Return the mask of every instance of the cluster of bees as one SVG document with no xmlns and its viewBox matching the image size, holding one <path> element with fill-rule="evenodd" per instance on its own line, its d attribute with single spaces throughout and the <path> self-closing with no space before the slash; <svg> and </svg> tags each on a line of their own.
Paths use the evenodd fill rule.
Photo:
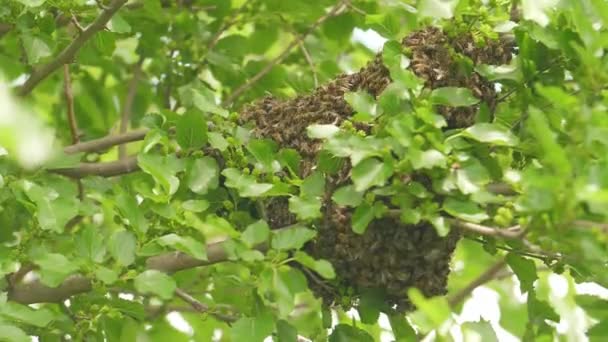
<svg viewBox="0 0 608 342">
<path fill-rule="evenodd" d="M 331 194 L 336 188 L 349 183 L 350 165 L 346 160 L 339 172 L 326 178 L 326 194 L 322 207 L 325 217 L 317 222 L 318 236 L 304 248 L 313 256 L 331 261 L 339 278 L 331 284 L 321 282 L 319 278 L 309 279 L 310 286 L 327 304 L 356 305 L 358 291 L 371 288 L 384 290 L 388 306 L 400 310 L 409 310 L 413 308 L 406 294 L 409 287 L 418 287 L 426 296 L 445 295 L 452 253 L 460 237 L 455 229 L 445 237 L 439 237 L 430 224 L 408 225 L 401 223 L 398 218 L 374 219 L 362 236 L 353 232 L 351 226 L 352 209 L 339 206 L 331 201 Z M 353 91 L 364 90 L 377 97 L 392 81 L 380 54 L 357 73 L 339 75 L 331 82 L 318 88 L 309 94 L 286 100 L 267 97 L 244 108 L 240 117 L 242 122 L 253 122 L 256 136 L 273 139 L 283 148 L 294 148 L 302 155 L 301 176 L 305 177 L 314 169 L 322 142 L 307 137 L 306 128 L 312 124 L 332 124 L 339 125 L 355 113 L 344 99 L 344 94 Z M 489 64 L 498 65 L 508 63 L 511 57 L 510 48 L 499 40 L 488 40 L 479 48 L 470 33 L 451 38 L 439 28 L 429 27 L 410 34 L 401 41 L 410 60 L 409 69 L 425 82 L 425 88 L 432 89 L 449 86 L 467 88 L 492 110 L 496 103 L 496 93 L 493 84 L 474 72 L 463 72 L 454 56 L 464 56 L 475 64 Z M 265 209 L 272 227 L 278 228 L 295 223 L 295 217 L 289 212 L 286 198 L 273 198 Z M 436 110 L 446 118 L 449 128 L 466 127 L 473 122 L 477 106 L 452 108 L 439 106 Z M 346 287 L 354 299 L 346 303 L 343 299 Z"/>
</svg>

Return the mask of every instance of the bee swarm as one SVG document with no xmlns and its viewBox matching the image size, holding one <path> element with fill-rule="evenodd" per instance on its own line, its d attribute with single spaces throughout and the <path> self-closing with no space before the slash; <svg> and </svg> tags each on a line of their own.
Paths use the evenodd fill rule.
<svg viewBox="0 0 608 342">
<path fill-rule="evenodd" d="M 417 286 L 426 296 L 445 295 L 451 257 L 461 235 L 454 229 L 445 237 L 439 237 L 431 224 L 405 225 L 396 218 L 375 219 L 361 236 L 351 230 L 351 210 L 331 202 L 331 191 L 349 182 L 350 165 L 345 165 L 338 174 L 327 177 L 327 192 L 322 209 L 326 216 L 319 224 L 317 237 L 305 247 L 312 256 L 330 261 L 336 270 L 338 287 L 319 283 L 318 279 L 310 279 L 311 288 L 329 304 L 356 305 L 356 301 L 343 304 L 341 296 L 344 288 L 353 288 L 355 299 L 360 290 L 373 288 L 385 291 L 388 305 L 399 310 L 412 310 L 412 305 L 406 295 L 408 288 Z M 241 122 L 254 122 L 256 136 L 274 139 L 282 148 L 295 148 L 302 156 L 302 177 L 308 175 L 315 163 L 322 142 L 307 138 L 306 129 L 311 124 L 340 124 L 355 113 L 344 99 L 344 94 L 351 91 L 364 90 L 375 96 L 379 95 L 392 80 L 379 55 L 357 73 L 339 76 L 331 82 L 315 90 L 310 94 L 283 101 L 269 96 L 245 108 L 241 114 Z M 511 57 L 511 48 L 499 40 L 487 40 L 483 47 L 477 47 L 472 36 L 467 34 L 451 38 L 438 28 L 430 27 L 412 33 L 401 42 L 410 53 L 410 69 L 425 82 L 425 87 L 431 89 L 448 86 L 468 88 L 492 110 L 496 104 L 496 95 L 493 84 L 474 72 L 467 75 L 460 71 L 453 57 L 455 52 L 468 58 L 475 64 L 507 64 Z M 439 106 L 436 110 L 447 119 L 448 128 L 466 127 L 473 123 L 478 106 L 454 108 Z M 288 210 L 287 198 L 276 198 L 266 207 L 271 227 L 276 228 L 295 223 L 295 218 Z"/>
</svg>

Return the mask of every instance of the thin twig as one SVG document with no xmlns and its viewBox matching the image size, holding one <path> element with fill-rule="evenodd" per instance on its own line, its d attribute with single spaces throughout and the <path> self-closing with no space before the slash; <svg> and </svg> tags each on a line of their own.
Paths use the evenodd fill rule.
<svg viewBox="0 0 608 342">
<path fill-rule="evenodd" d="M 180 288 L 175 288 L 175 295 L 187 303 L 192 306 L 193 309 L 200 313 L 207 313 L 222 321 L 229 323 L 236 321 L 236 317 L 231 316 L 222 314 L 221 313 L 213 312 L 209 306 L 201 302 Z"/>
<path fill-rule="evenodd" d="M 63 68 L 64 72 L 64 92 L 66 100 L 67 113 L 73 145 L 80 142 L 79 130 L 75 114 L 74 105 L 74 98 L 70 73 L 69 66 L 68 64 L 64 64 Z M 78 198 L 82 201 L 84 198 L 84 189 L 81 181 L 77 178 L 76 182 L 78 190 Z"/>
<path fill-rule="evenodd" d="M 246 0 L 241 6 L 238 10 L 234 11 L 230 17 L 211 38 L 209 43 L 207 47 L 206 54 L 210 51 L 216 46 L 220 39 L 223 33 L 236 23 L 239 14 L 243 12 L 249 4 L 250 0 Z"/>
<path fill-rule="evenodd" d="M 572 222 L 575 226 L 577 226 L 583 228 L 598 228 L 602 230 L 604 232 L 608 234 L 608 223 L 604 223 L 591 221 L 587 220 L 576 220 Z"/>
<path fill-rule="evenodd" d="M 64 95 L 65 93 L 67 111 L 68 121 L 70 129 L 72 141 L 72 144 L 76 144 L 80 142 L 77 121 L 75 116 L 74 105 L 74 98 L 72 88 L 72 84 L 70 74 L 69 65 L 65 63 L 63 67 L 64 75 Z"/>
<path fill-rule="evenodd" d="M 350 0 L 348 1 L 346 1 L 346 5 L 352 10 L 357 13 L 364 16 L 367 16 L 367 12 L 353 5 Z"/>
<path fill-rule="evenodd" d="M 285 49 L 281 54 L 272 60 L 261 70 L 244 84 L 237 88 L 223 103 L 224 106 L 229 106 L 241 95 L 245 92 L 272 70 L 273 67 L 280 63 L 290 54 L 291 50 L 302 42 L 305 38 L 307 36 L 313 32 L 323 23 L 328 19 L 340 13 L 344 8 L 344 1 L 339 1 L 328 13 L 322 16 L 315 21 L 304 34 L 297 36 Z"/>
<path fill-rule="evenodd" d="M 450 307 L 454 307 L 461 303 L 465 299 L 478 287 L 492 280 L 504 269 L 506 265 L 506 259 L 501 259 L 490 267 L 479 276 L 466 286 L 448 298 L 448 302 Z"/>
<path fill-rule="evenodd" d="M 70 16 L 70 20 L 72 23 L 76 28 L 79 32 L 80 33 L 81 33 L 85 30 L 84 29 L 80 24 L 78 21 L 78 20 L 74 14 L 71 14 Z"/>
<path fill-rule="evenodd" d="M 319 83 L 318 78 L 317 71 L 316 67 L 308 50 L 306 47 L 304 42 L 302 41 L 299 46 L 312 72 L 315 87 L 318 87 Z"/>
<path fill-rule="evenodd" d="M 458 220 L 451 219 L 447 220 L 454 226 L 463 230 L 475 233 L 486 236 L 491 236 L 504 238 L 509 239 L 518 239 L 522 238 L 524 232 L 519 225 L 514 226 L 510 228 L 502 229 L 491 227 L 489 227 L 469 222 L 462 221 Z"/>
<path fill-rule="evenodd" d="M 140 57 L 138 62 L 134 65 L 133 70 L 133 75 L 131 81 L 129 82 L 127 94 L 124 101 L 122 109 L 119 133 L 122 134 L 126 133 L 131 117 L 132 109 L 135 98 L 137 91 L 137 86 L 142 73 L 142 69 L 141 69 L 144 59 L 143 57 Z M 127 155 L 126 145 L 123 144 L 119 146 L 119 159 L 124 159 Z"/>
<path fill-rule="evenodd" d="M 183 290 L 179 288 L 176 288 L 175 291 L 176 296 L 183 300 L 187 303 L 190 304 L 193 308 L 199 312 L 206 312 L 209 310 L 209 306 L 199 301 L 195 298 L 190 295 Z"/>
<path fill-rule="evenodd" d="M 500 245 L 495 245 L 494 248 L 501 250 L 514 253 L 519 255 L 537 259 L 541 260 L 545 262 L 552 259 L 558 259 L 562 256 L 555 254 L 545 252 L 535 247 L 533 251 L 529 250 L 518 249 L 506 246 Z M 481 244 L 485 244 L 488 242 L 480 238 L 472 237 L 466 237 L 470 240 Z"/>
<path fill-rule="evenodd" d="M 106 24 L 127 0 L 113 0 L 90 25 L 85 28 L 83 32 L 79 35 L 49 63 L 34 70 L 33 72 L 23 85 L 17 90 L 17 95 L 22 96 L 26 96 L 43 80 L 63 65 L 72 62 L 76 54 L 93 35 L 99 31 L 104 29 Z"/>
</svg>

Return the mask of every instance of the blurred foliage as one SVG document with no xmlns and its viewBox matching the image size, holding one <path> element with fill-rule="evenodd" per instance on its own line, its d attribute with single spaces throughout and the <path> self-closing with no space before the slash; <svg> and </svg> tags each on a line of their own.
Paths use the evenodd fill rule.
<svg viewBox="0 0 608 342">
<path fill-rule="evenodd" d="M 601 0 L 520 0 L 515 8 L 510 0 L 353 0 L 310 32 L 309 28 L 336 3 L 332 0 L 149 0 L 128 2 L 80 50 L 69 68 L 79 140 L 85 141 L 119 133 L 125 103 L 132 101 L 127 127 L 149 129 L 144 140 L 127 145 L 127 153 L 136 156 L 141 171 L 110 178 L 88 176 L 77 182 L 51 172 L 55 168 L 117 159 L 118 147 L 70 157 L 51 151 L 50 127 L 62 146 L 71 144 L 63 73 L 59 70 L 47 77 L 26 98 L 0 93 L 0 275 L 0 340 L 23 341 L 37 335 L 40 341 L 144 341 L 261 341 L 269 335 L 278 341 L 295 341 L 298 337 L 333 341 L 414 340 L 424 337 L 437 340 L 493 341 L 507 332 L 526 341 L 582 340 L 603 341 L 608 334 L 608 298 L 580 292 L 582 282 L 608 287 L 608 55 L 608 2 Z M 449 232 L 453 218 L 500 229 L 520 225 L 526 238 L 507 240 L 495 235 L 467 234 L 455 252 L 447 297 L 426 298 L 414 288 L 407 292 L 418 310 L 405 314 L 395 313 L 375 297 L 361 297 L 357 314 L 336 308 L 327 310 L 309 288 L 308 271 L 329 282 L 337 276 L 331 264 L 302 252 L 301 247 L 316 236 L 315 224 L 322 217 L 323 173 L 332 173 L 334 157 L 350 159 L 353 185 L 339 189 L 331 198 L 337 204 L 355 208 L 352 230 L 363 234 L 370 221 L 389 212 L 381 198 L 387 195 L 400 210 L 403 223 L 431 222 L 441 236 Z M 281 99 L 303 94 L 343 73 L 357 71 L 376 53 L 352 38 L 354 29 L 375 31 L 386 41 L 382 57 L 395 82 L 377 99 L 362 91 L 345 95 L 357 114 L 343 125 L 311 125 L 308 136 L 323 140 L 328 158 L 320 158 L 317 172 L 305 179 L 299 177 L 299 154 L 270 140 L 254 139 L 237 118 L 243 105 L 269 94 Z M 444 131 L 445 121 L 435 110 L 437 105 L 458 107 L 476 105 L 479 101 L 468 88 L 446 87 L 430 91 L 407 69 L 407 51 L 400 51 L 398 42 L 411 31 L 435 24 L 451 35 L 470 31 L 480 44 L 500 36 L 515 41 L 514 60 L 508 65 L 473 65 L 463 57 L 461 67 L 495 82 L 499 100 L 494 111 L 478 105 L 474 126 Z M 114 1 L 60 0 L 3 0 L 0 9 L 0 72 L 8 84 L 18 87 L 30 73 L 49 63 Z M 76 273 L 92 279 L 92 291 L 70 298 L 69 305 L 51 303 L 29 306 L 10 300 L 11 273 L 33 264 L 43 285 L 55 287 Z M 469 302 L 451 302 L 452 297 L 503 258 L 508 265 L 482 285 L 496 296 L 501 315 L 493 318 L 482 315 L 463 322 Z M 178 250 L 200 261 L 209 259 L 209 243 L 228 238 L 226 262 L 169 274 L 145 268 L 146 258 Z M 289 207 L 300 223 L 285 230 L 271 230 L 259 206 L 274 196 L 290 196 Z M 267 66 L 271 67 L 230 106 L 222 102 Z M 208 308 L 199 313 L 175 293 L 182 288 Z M 191 329 L 183 332 L 166 319 L 169 311 L 178 311 Z M 429 184 L 413 182 L 404 187 L 407 174 L 425 174 Z M 299 35 L 304 38 L 278 63 L 273 63 Z M 495 183 L 511 189 L 501 194 L 487 189 Z M 373 127 L 369 136 L 353 127 L 363 124 Z M 254 248 L 269 240 L 269 250 L 262 252 Z M 29 123 L 30 113 L 37 113 L 37 122 Z M 23 154 L 42 150 L 49 156 Z M 138 67 L 142 71 L 138 81 L 132 81 Z M 557 282 L 564 293 L 556 295 Z M 38 170 L 28 169 L 46 161 Z"/>
</svg>

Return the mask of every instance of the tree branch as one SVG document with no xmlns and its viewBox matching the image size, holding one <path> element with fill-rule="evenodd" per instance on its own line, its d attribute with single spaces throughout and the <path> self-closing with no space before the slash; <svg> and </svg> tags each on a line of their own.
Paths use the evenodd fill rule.
<svg viewBox="0 0 608 342">
<path fill-rule="evenodd" d="M 583 228 L 597 228 L 601 229 L 604 233 L 608 234 L 608 223 L 604 223 L 585 220 L 576 220 L 572 223 L 576 226 Z"/>
<path fill-rule="evenodd" d="M 10 285 L 8 292 L 8 299 L 24 304 L 60 302 L 75 295 L 91 291 L 92 287 L 91 280 L 81 275 L 74 275 L 67 278 L 62 284 L 55 288 L 50 287 L 43 284 L 37 279 L 31 282 L 16 282 Z M 168 273 L 173 273 L 178 271 L 197 267 L 210 265 L 228 260 L 229 256 L 225 250 L 224 246 L 227 240 L 207 245 L 206 249 L 207 255 L 207 260 L 199 260 L 180 252 L 171 252 L 147 258 L 145 263 L 147 269 L 153 269 Z M 262 252 L 268 249 L 268 244 L 261 244 L 255 247 Z"/>
<path fill-rule="evenodd" d="M 12 30 L 13 26 L 12 24 L 4 23 L 0 23 L 0 38 L 5 34 Z"/>
<path fill-rule="evenodd" d="M 492 236 L 499 237 L 507 239 L 518 239 L 523 238 L 524 232 L 519 225 L 514 226 L 510 228 L 502 229 L 491 227 L 489 227 L 469 222 L 452 219 L 447 220 L 454 226 L 463 230 L 475 233 L 486 236 Z"/>
<path fill-rule="evenodd" d="M 272 60 L 261 70 L 244 84 L 237 88 L 223 103 L 224 106 L 229 106 L 241 95 L 272 70 L 274 66 L 282 62 L 289 54 L 293 48 L 297 46 L 310 34 L 326 20 L 336 15 L 342 11 L 344 7 L 344 1 L 339 1 L 329 12 L 316 20 L 305 33 L 295 38 L 285 49 L 281 54 Z"/>
<path fill-rule="evenodd" d="M 120 144 L 136 141 L 143 140 L 149 129 L 145 128 L 143 128 L 118 135 L 110 135 L 105 137 L 76 144 L 64 148 L 64 152 L 67 154 L 73 154 L 81 152 L 99 152 Z"/>
<path fill-rule="evenodd" d="M 461 303 L 465 299 L 478 287 L 490 281 L 496 277 L 505 267 L 506 263 L 505 259 L 501 259 L 490 267 L 478 277 L 471 282 L 467 286 L 448 298 L 448 302 L 450 307 L 454 307 Z"/>
<path fill-rule="evenodd" d="M 121 160 L 109 162 L 93 163 L 81 163 L 78 167 L 51 169 L 49 171 L 69 177 L 74 178 L 81 178 L 93 175 L 105 177 L 110 177 L 138 171 L 139 169 L 136 156 L 130 156 Z"/>
<path fill-rule="evenodd" d="M 119 134 L 123 134 L 126 133 L 131 117 L 132 109 L 135 98 L 137 91 L 137 86 L 142 73 L 142 69 L 141 69 L 144 59 L 143 57 L 140 57 L 139 61 L 134 65 L 133 70 L 133 75 L 131 80 L 128 86 L 128 91 L 122 109 L 120 126 L 119 130 Z M 119 147 L 119 159 L 123 159 L 127 157 L 126 145 L 122 144 Z"/>
<path fill-rule="evenodd" d="M 236 317 L 226 315 L 215 312 L 212 312 L 211 308 L 207 305 L 201 302 L 180 288 L 176 288 L 175 295 L 181 299 L 185 302 L 192 306 L 195 311 L 201 313 L 208 313 L 220 320 L 229 323 L 236 321 Z"/>
<path fill-rule="evenodd" d="M 17 90 L 17 95 L 22 96 L 28 95 L 39 83 L 64 64 L 71 63 L 76 54 L 82 47 L 94 34 L 103 29 L 112 16 L 128 1 L 126 0 L 112 0 L 106 9 L 102 11 L 100 15 L 79 35 L 49 63 L 34 70 L 34 71 L 23 85 Z"/>
<path fill-rule="evenodd" d="M 64 77 L 64 92 L 66 100 L 67 113 L 68 119 L 72 140 L 72 144 L 76 144 L 79 143 L 79 138 L 78 127 L 75 115 L 74 106 L 74 96 L 73 96 L 71 80 L 69 67 L 68 63 L 63 65 Z"/>
<path fill-rule="evenodd" d="M 209 51 L 213 49 L 219 41 L 223 33 L 233 25 L 236 23 L 239 14 L 243 12 L 250 1 L 251 0 L 246 0 L 237 10 L 232 13 L 230 17 L 211 38 L 206 51 L 205 55 L 207 55 Z"/>
</svg>

